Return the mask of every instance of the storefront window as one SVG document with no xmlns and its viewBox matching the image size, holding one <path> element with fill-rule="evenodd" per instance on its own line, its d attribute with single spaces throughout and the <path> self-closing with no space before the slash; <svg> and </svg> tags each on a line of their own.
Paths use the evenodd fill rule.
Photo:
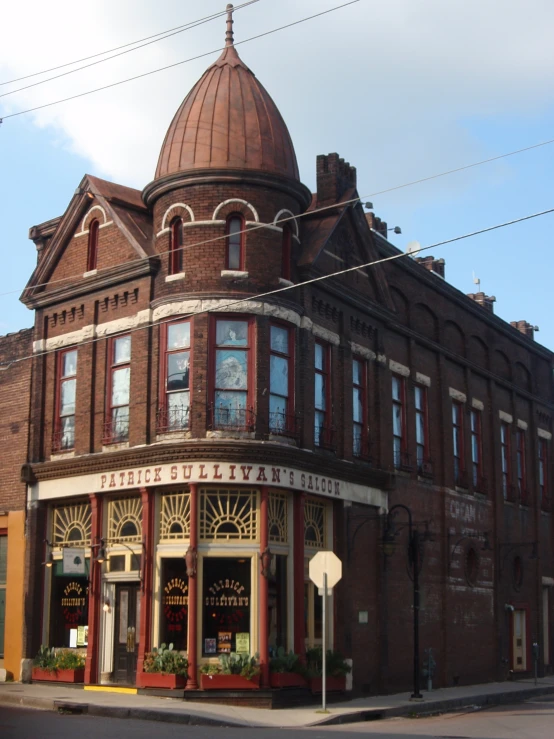
<svg viewBox="0 0 554 739">
<path fill-rule="evenodd" d="M 252 649 L 250 629 L 251 585 L 251 560 L 247 558 L 220 558 L 210 557 L 203 560 L 203 623 L 202 650 L 203 656 L 208 657 L 223 653 L 237 652 L 250 653 Z"/>
<path fill-rule="evenodd" d="M 173 559 L 167 558 L 162 559 L 161 597 L 159 643 L 173 644 L 175 650 L 187 650 L 188 596 L 188 579 L 186 573 L 186 569 L 183 557 Z"/>
<path fill-rule="evenodd" d="M 50 634 L 49 645 L 56 647 L 84 647 L 88 642 L 88 575 L 63 574 L 63 561 L 56 561 L 52 570 L 52 581 L 50 611 Z M 85 559 L 85 573 L 89 573 L 90 559 Z"/>
</svg>

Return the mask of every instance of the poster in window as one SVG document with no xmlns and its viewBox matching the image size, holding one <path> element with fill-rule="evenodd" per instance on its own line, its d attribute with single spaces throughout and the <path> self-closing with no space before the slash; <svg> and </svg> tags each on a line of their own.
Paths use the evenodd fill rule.
<svg viewBox="0 0 554 739">
<path fill-rule="evenodd" d="M 231 653 L 232 636 L 232 632 L 218 632 L 217 649 L 218 653 Z"/>
<path fill-rule="evenodd" d="M 250 654 L 250 634 L 245 632 L 236 634 L 236 652 L 239 653 Z"/>
<path fill-rule="evenodd" d="M 216 639 L 212 638 L 206 638 L 204 641 L 204 653 L 208 655 L 217 653 L 217 643 Z"/>
</svg>

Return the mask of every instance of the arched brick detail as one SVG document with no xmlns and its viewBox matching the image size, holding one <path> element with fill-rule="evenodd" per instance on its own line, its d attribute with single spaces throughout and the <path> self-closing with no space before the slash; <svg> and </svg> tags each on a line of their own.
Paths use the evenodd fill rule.
<svg viewBox="0 0 554 739">
<path fill-rule="evenodd" d="M 182 217 L 183 223 L 194 222 L 195 220 L 194 212 L 190 206 L 184 203 L 175 203 L 168 207 L 163 216 L 161 226 L 161 231 L 163 231 L 170 226 L 168 225 L 174 217 L 178 216 Z"/>
<path fill-rule="evenodd" d="M 242 199 L 229 199 L 220 203 L 215 209 L 211 220 L 225 220 L 227 216 L 234 212 L 242 214 L 246 221 L 253 219 L 256 223 L 259 223 L 259 216 L 257 211 L 252 204 Z"/>
<path fill-rule="evenodd" d="M 91 222 L 96 219 L 100 222 L 101 225 L 106 224 L 108 220 L 106 213 L 103 207 L 99 205 L 92 206 L 83 219 L 81 228 L 81 232 L 84 233 L 88 230 Z"/>
<path fill-rule="evenodd" d="M 276 215 L 272 223 L 279 228 L 283 228 L 285 225 L 289 225 L 292 230 L 294 235 L 299 239 L 299 227 L 296 218 L 290 210 L 282 208 Z M 283 223 L 278 223 L 282 219 L 290 219 L 285 221 Z"/>
</svg>

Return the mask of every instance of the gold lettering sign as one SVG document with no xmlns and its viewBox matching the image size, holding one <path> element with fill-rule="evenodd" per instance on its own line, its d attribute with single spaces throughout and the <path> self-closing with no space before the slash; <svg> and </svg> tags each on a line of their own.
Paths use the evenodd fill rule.
<svg viewBox="0 0 554 739">
<path fill-rule="evenodd" d="M 188 583 L 180 577 L 174 577 L 169 580 L 165 586 L 162 598 L 162 604 L 168 624 L 169 631 L 182 631 L 182 623 L 187 619 L 188 605 Z"/>
<path fill-rule="evenodd" d="M 64 589 L 60 604 L 62 608 L 66 624 L 73 624 L 79 621 L 87 602 L 86 593 L 81 585 L 76 581 L 71 581 Z"/>
</svg>

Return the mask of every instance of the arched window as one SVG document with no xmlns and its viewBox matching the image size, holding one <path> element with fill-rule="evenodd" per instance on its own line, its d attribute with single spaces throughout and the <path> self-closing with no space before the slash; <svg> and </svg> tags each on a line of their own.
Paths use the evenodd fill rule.
<svg viewBox="0 0 554 739">
<path fill-rule="evenodd" d="M 170 241 L 169 264 L 169 274 L 176 274 L 182 271 L 183 267 L 183 220 L 179 217 L 177 217 L 172 220 L 170 228 Z"/>
<path fill-rule="evenodd" d="M 94 271 L 97 267 L 98 240 L 99 230 L 99 221 L 95 219 L 91 223 L 89 227 L 88 247 L 87 256 L 87 271 Z"/>
<path fill-rule="evenodd" d="M 239 214 L 232 214 L 227 218 L 226 227 L 226 268 L 230 270 L 244 270 L 244 218 Z"/>
<path fill-rule="evenodd" d="M 282 237 L 282 259 L 281 274 L 282 278 L 290 281 L 291 277 L 291 256 L 292 234 L 291 228 L 289 224 L 285 224 L 283 228 Z"/>
</svg>

